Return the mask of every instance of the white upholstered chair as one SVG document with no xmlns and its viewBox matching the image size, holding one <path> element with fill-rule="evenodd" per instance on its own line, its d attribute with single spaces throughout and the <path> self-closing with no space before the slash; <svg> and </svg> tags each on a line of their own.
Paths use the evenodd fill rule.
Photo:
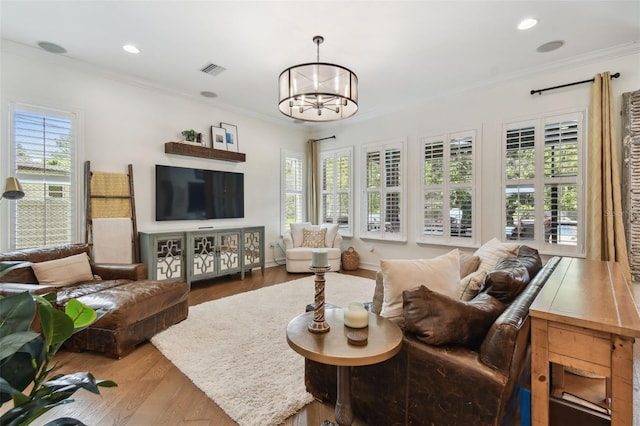
<svg viewBox="0 0 640 426">
<path fill-rule="evenodd" d="M 290 230 L 284 233 L 283 238 L 285 247 L 286 265 L 286 271 L 293 273 L 298 273 L 302 272 L 307 273 L 311 272 L 309 268 L 312 258 L 312 251 L 319 248 L 325 248 L 328 252 L 328 258 L 330 271 L 339 271 L 340 269 L 342 236 L 338 233 L 338 224 L 329 224 L 315 225 L 307 222 L 305 223 L 290 224 Z"/>
</svg>

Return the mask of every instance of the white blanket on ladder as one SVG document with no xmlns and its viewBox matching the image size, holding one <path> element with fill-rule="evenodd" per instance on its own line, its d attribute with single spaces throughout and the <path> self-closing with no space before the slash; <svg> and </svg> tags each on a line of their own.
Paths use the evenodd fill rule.
<svg viewBox="0 0 640 426">
<path fill-rule="evenodd" d="M 132 220 L 129 218 L 96 218 L 92 219 L 93 251 L 94 262 L 99 263 L 123 263 L 128 264 L 132 263 Z"/>
</svg>

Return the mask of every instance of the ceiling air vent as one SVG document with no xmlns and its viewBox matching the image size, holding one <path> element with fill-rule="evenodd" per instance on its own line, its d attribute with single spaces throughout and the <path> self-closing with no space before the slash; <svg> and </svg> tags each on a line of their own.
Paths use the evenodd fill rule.
<svg viewBox="0 0 640 426">
<path fill-rule="evenodd" d="M 212 63 L 206 65 L 200 70 L 203 72 L 210 75 L 215 76 L 219 75 L 221 73 L 227 69 L 223 67 Z"/>
</svg>

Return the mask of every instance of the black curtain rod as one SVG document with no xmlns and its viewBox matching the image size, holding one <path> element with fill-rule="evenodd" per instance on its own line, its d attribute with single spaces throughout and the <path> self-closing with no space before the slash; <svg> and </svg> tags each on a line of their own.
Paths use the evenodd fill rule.
<svg viewBox="0 0 640 426">
<path fill-rule="evenodd" d="M 337 137 L 334 135 L 332 136 L 331 136 L 319 139 L 313 139 L 310 141 L 315 142 L 316 142 L 328 139 L 334 139 Z"/>
<path fill-rule="evenodd" d="M 540 94 L 545 91 L 572 86 L 591 82 L 594 82 L 595 78 L 592 78 L 592 79 L 576 82 L 565 84 L 547 88 L 541 89 L 535 89 L 530 91 L 531 96 L 532 95 L 537 94 L 535 93 Z M 617 78 L 621 76 L 619 72 L 611 75 L 611 79 Z"/>
</svg>

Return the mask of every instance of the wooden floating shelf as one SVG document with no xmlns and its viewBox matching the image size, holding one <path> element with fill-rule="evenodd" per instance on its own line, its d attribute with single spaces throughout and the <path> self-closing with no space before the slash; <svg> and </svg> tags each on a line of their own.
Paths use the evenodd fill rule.
<svg viewBox="0 0 640 426">
<path fill-rule="evenodd" d="M 165 153 L 213 159 L 235 162 L 246 162 L 246 154 L 242 153 L 221 150 L 178 142 L 167 142 L 165 145 Z"/>
</svg>

